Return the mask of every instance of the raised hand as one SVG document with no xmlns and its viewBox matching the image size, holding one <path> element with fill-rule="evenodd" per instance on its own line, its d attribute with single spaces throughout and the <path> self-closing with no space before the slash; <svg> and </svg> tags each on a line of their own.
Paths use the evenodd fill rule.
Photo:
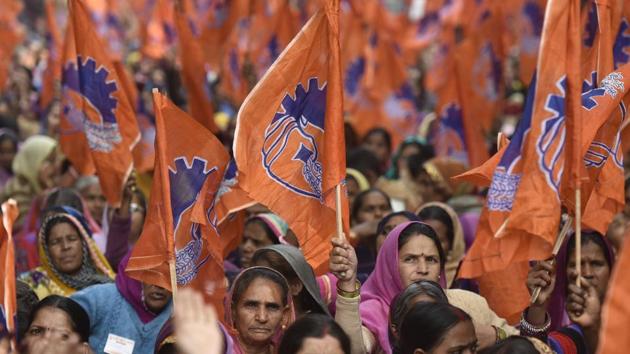
<svg viewBox="0 0 630 354">
<path fill-rule="evenodd" d="M 356 275 L 358 263 L 354 248 L 345 239 L 339 238 L 333 238 L 331 242 L 333 247 L 330 254 L 329 267 L 330 271 L 338 278 L 337 286 L 342 290 L 349 292 L 352 292 L 356 290 Z"/>
<path fill-rule="evenodd" d="M 191 289 L 180 289 L 175 299 L 175 307 L 174 318 L 175 330 L 177 341 L 177 347 L 185 354 L 218 354 L 222 352 L 223 348 L 223 336 L 219 328 L 216 312 L 212 306 L 205 303 L 201 294 Z"/>
<path fill-rule="evenodd" d="M 545 306 L 550 298 L 555 286 L 556 276 L 556 270 L 553 261 L 542 261 L 536 263 L 531 269 L 527 278 L 527 287 L 531 296 L 537 287 L 541 287 L 541 290 L 538 297 L 533 305 Z"/>
<path fill-rule="evenodd" d="M 568 287 L 568 293 L 566 307 L 567 312 L 571 321 L 578 324 L 583 328 L 589 329 L 587 328 L 599 327 L 600 321 L 601 303 L 595 287 L 586 279 L 582 278 L 582 287 L 578 287 L 575 283 L 570 283 Z"/>
</svg>

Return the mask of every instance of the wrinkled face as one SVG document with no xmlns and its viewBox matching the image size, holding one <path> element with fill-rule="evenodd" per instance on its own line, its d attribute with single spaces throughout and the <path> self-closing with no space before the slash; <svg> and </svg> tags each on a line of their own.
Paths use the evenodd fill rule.
<svg viewBox="0 0 630 354">
<path fill-rule="evenodd" d="M 383 228 L 383 232 L 377 236 L 376 243 L 377 247 L 377 251 L 380 249 L 386 238 L 389 233 L 397 226 L 405 222 L 409 221 L 406 216 L 400 215 L 396 215 L 398 216 L 391 217 L 388 221 Z"/>
<path fill-rule="evenodd" d="M 398 267 L 402 285 L 405 288 L 414 282 L 422 280 L 430 280 L 435 282 L 439 282 L 440 268 L 440 260 L 438 250 L 433 241 L 425 235 L 418 234 L 409 238 L 399 251 Z"/>
<path fill-rule="evenodd" d="M 17 151 L 15 144 L 9 139 L 5 139 L 0 142 L 0 168 L 10 171 L 12 167 L 12 162 L 14 158 Z"/>
<path fill-rule="evenodd" d="M 104 211 L 106 204 L 106 200 L 103 194 L 99 183 L 94 183 L 84 188 L 80 191 L 81 195 L 85 201 L 89 211 L 91 215 L 97 223 L 101 223 Z"/>
<path fill-rule="evenodd" d="M 384 216 L 391 212 L 391 208 L 389 202 L 385 196 L 378 192 L 373 191 L 364 196 L 362 205 L 358 210 L 356 217 L 357 218 L 356 223 L 360 223 L 368 221 L 373 221 L 382 219 Z"/>
<path fill-rule="evenodd" d="M 253 280 L 237 301 L 235 308 L 233 310 L 234 326 L 239 334 L 239 339 L 244 343 L 256 346 L 264 346 L 269 344 L 273 336 L 282 325 L 286 325 L 288 321 L 288 307 L 284 304 L 281 287 L 269 279 L 262 278 L 258 278 Z"/>
<path fill-rule="evenodd" d="M 245 268 L 249 267 L 254 253 L 260 248 L 273 244 L 273 240 L 267 235 L 266 231 L 261 222 L 255 221 L 253 222 L 248 222 L 245 226 L 242 241 L 239 246 L 241 266 Z"/>
<path fill-rule="evenodd" d="M 385 138 L 383 134 L 379 133 L 373 133 L 366 137 L 362 145 L 365 149 L 372 151 L 378 159 L 384 165 L 388 160 L 390 156 L 390 149 Z"/>
<path fill-rule="evenodd" d="M 319 354 L 323 353 L 336 354 L 344 354 L 341 345 L 337 339 L 328 334 L 322 338 L 317 338 L 309 337 L 305 338 L 299 351 L 298 350 L 298 354 Z"/>
<path fill-rule="evenodd" d="M 454 326 L 445 333 L 441 342 L 430 351 L 431 354 L 450 354 L 454 353 L 463 354 L 474 354 L 477 350 L 477 340 L 474 327 L 471 321 L 462 321 Z"/>
<path fill-rule="evenodd" d="M 67 222 L 62 222 L 53 226 L 50 231 L 47 240 L 47 245 L 52 263 L 58 271 L 68 274 L 75 274 L 81 269 L 83 257 L 83 246 L 80 234 L 74 226 Z"/>
<path fill-rule="evenodd" d="M 30 345 L 35 341 L 47 338 L 65 341 L 71 340 L 74 334 L 76 337 L 76 334 L 72 327 L 71 321 L 68 315 L 62 310 L 52 307 L 42 307 L 37 313 L 33 321 L 26 332 L 25 339 Z"/>
<path fill-rule="evenodd" d="M 57 153 L 54 149 L 41 164 L 38 170 L 38 181 L 42 189 L 46 189 L 51 188 L 55 186 L 55 178 L 57 174 Z"/>
<path fill-rule="evenodd" d="M 605 296 L 610 276 L 610 269 L 603 251 L 595 242 L 588 242 L 582 245 L 581 266 L 581 275 L 589 281 L 592 285 L 596 287 L 600 300 L 603 300 Z M 577 278 L 575 255 L 575 252 L 570 252 L 568 258 L 567 277 L 571 282 L 575 282 Z"/>
<path fill-rule="evenodd" d="M 440 241 L 443 250 L 445 254 L 448 254 L 451 249 L 452 245 L 451 245 L 447 235 L 448 233 L 448 229 L 446 225 L 442 222 L 438 220 L 434 219 L 428 219 L 423 221 L 433 228 L 437 235 Z"/>
<path fill-rule="evenodd" d="M 151 312 L 155 314 L 159 314 L 168 304 L 171 298 L 171 292 L 165 289 L 158 286 L 142 283 L 142 289 L 144 302 L 147 307 Z"/>
</svg>

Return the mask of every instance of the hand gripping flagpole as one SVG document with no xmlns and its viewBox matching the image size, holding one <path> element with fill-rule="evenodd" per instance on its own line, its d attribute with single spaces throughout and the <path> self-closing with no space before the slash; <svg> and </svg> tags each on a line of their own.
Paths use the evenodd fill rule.
<svg viewBox="0 0 630 354">
<path fill-rule="evenodd" d="M 552 263 L 555 263 L 555 259 L 563 243 L 566 236 L 571 228 L 572 223 L 573 221 L 571 216 L 566 221 L 557 238 L 552 251 Z M 542 288 L 537 286 L 532 294 L 530 303 L 533 304 L 536 302 L 539 296 Z"/>
<path fill-rule="evenodd" d="M 340 239 L 345 240 L 345 235 L 343 231 L 342 207 L 341 204 L 341 184 L 338 184 L 335 189 L 336 193 L 336 219 L 337 231 L 337 235 Z"/>
</svg>

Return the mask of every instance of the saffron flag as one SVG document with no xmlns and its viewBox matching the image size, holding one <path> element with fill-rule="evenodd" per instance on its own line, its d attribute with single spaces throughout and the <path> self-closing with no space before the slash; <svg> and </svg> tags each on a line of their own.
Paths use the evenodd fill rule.
<svg viewBox="0 0 630 354">
<path fill-rule="evenodd" d="M 525 112 L 508 147 L 500 152 L 500 160 L 493 174 L 485 211 L 488 215 L 487 230 L 479 234 L 462 266 L 462 277 L 475 277 L 485 272 L 503 269 L 510 263 L 521 261 L 546 259 L 550 254 L 558 232 L 561 203 L 571 199 L 571 192 L 565 197 L 560 193 L 564 190 L 563 177 L 571 149 L 581 156 L 585 167 L 594 168 L 595 156 L 599 156 L 599 162 L 615 163 L 614 142 L 610 145 L 598 144 L 597 135 L 607 127 L 607 123 L 624 115 L 625 107 L 622 102 L 628 91 L 630 65 L 623 66 L 598 81 L 596 75 L 589 81 L 580 82 L 582 91 L 579 107 L 581 115 L 574 115 L 568 119 L 581 119 L 575 123 L 581 125 L 579 143 L 572 142 L 573 147 L 567 148 L 566 115 L 567 67 L 557 63 L 567 63 L 566 47 L 553 46 L 568 36 L 569 1 L 553 1 L 548 8 L 542 47 L 539 58 L 539 71 L 534 77 L 528 96 Z M 548 23 L 553 24 L 554 31 L 548 31 Z M 618 129 L 607 136 L 618 136 Z M 496 163 L 495 158 L 487 164 Z"/>
<path fill-rule="evenodd" d="M 600 354 L 620 354 L 625 353 L 630 346 L 630 338 L 627 331 L 630 325 L 630 305 L 627 301 L 630 295 L 630 273 L 627 271 L 630 266 L 630 236 L 627 231 L 624 239 L 624 243 L 619 254 L 609 282 L 606 298 L 601 311 L 601 323 L 597 353 Z"/>
<path fill-rule="evenodd" d="M 342 91 L 339 45 L 339 0 L 332 0 L 327 2 L 308 22 L 267 72 L 247 98 L 239 111 L 234 143 L 234 151 L 241 185 L 251 198 L 266 206 L 285 220 L 296 234 L 307 261 L 320 272 L 325 268 L 331 246 L 329 240 L 336 233 L 335 210 L 335 187 L 343 183 L 345 176 L 345 164 Z M 348 226 L 347 199 L 342 197 L 342 213 L 346 230 Z"/>
<path fill-rule="evenodd" d="M 143 54 L 152 59 L 161 59 L 171 49 L 175 42 L 174 16 L 172 4 L 167 0 L 155 0 L 150 17 L 146 25 L 141 26 L 141 31 L 142 45 L 141 50 Z"/>
<path fill-rule="evenodd" d="M 179 54 L 182 67 L 181 72 L 183 82 L 186 89 L 188 101 L 188 109 L 192 117 L 196 119 L 205 127 L 214 133 L 218 133 L 219 129 L 214 122 L 214 112 L 210 88 L 207 79 L 207 71 L 209 68 L 203 57 L 203 52 L 201 47 L 197 40 L 193 35 L 191 28 L 192 22 L 190 22 L 181 8 L 175 10 L 175 24 L 179 40 Z"/>
<path fill-rule="evenodd" d="M 55 14 L 54 0 L 48 0 L 44 2 L 47 29 L 46 38 L 47 53 L 46 64 L 46 68 L 42 76 L 42 85 L 39 100 L 39 107 L 41 111 L 45 111 L 48 107 L 55 97 L 57 84 L 61 81 L 61 62 L 62 36 L 57 25 Z"/>
<path fill-rule="evenodd" d="M 0 287 L 0 326 L 10 332 L 15 333 L 16 329 L 16 315 L 17 309 L 16 305 L 15 264 L 15 255 L 13 239 L 12 235 L 13 225 L 18 215 L 18 209 L 16 201 L 11 199 L 2 204 L 2 224 L 0 228 L 0 278 L 2 282 L 2 287 Z"/>
<path fill-rule="evenodd" d="M 4 89 L 7 82 L 9 69 L 12 61 L 14 48 L 22 41 L 23 35 L 23 31 L 17 19 L 22 9 L 22 2 L 15 0 L 2 1 L 0 5 L 0 38 L 3 38 L 0 42 L 0 90 Z"/>
<path fill-rule="evenodd" d="M 218 222 L 214 205 L 216 195 L 230 157 L 215 136 L 158 92 L 153 92 L 157 131 L 156 148 L 156 161 L 148 215 L 141 235 L 132 252 L 126 271 L 132 278 L 172 290 L 169 263 L 174 261 L 177 285 L 181 287 L 192 287 L 204 294 L 205 299 L 221 309 L 224 288 L 223 283 L 223 255 L 222 242 L 217 232 Z"/>
<path fill-rule="evenodd" d="M 97 173 L 105 196 L 109 204 L 115 207 L 119 205 L 124 184 L 132 168 L 132 150 L 139 138 L 139 132 L 133 108 L 129 99 L 125 94 L 123 84 L 96 33 L 91 22 L 89 13 L 83 2 L 78 0 L 68 0 L 70 18 L 65 42 L 62 77 L 62 116 L 60 126 L 60 141 L 62 150 L 78 170 L 84 174 Z"/>
<path fill-rule="evenodd" d="M 255 204 L 255 203 L 240 186 L 238 169 L 235 160 L 232 158 L 229 163 L 222 180 L 220 188 L 217 194 L 216 210 L 219 224 L 223 223 L 229 215 L 239 211 Z"/>
</svg>

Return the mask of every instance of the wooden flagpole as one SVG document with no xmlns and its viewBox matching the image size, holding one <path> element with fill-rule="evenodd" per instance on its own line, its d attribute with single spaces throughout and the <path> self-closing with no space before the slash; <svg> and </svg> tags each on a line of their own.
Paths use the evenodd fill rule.
<svg viewBox="0 0 630 354">
<path fill-rule="evenodd" d="M 335 189 L 336 193 L 336 217 L 337 235 L 339 238 L 345 240 L 345 235 L 343 231 L 343 220 L 342 216 L 341 197 L 341 184 L 338 184 Z"/>
<path fill-rule="evenodd" d="M 557 255 L 571 227 L 573 220 L 570 216 L 563 226 L 557 238 L 552 251 L 553 258 L 552 262 L 555 262 L 555 258 Z M 541 287 L 536 287 L 532 295 L 530 303 L 534 304 L 539 296 L 542 289 Z"/>
</svg>

